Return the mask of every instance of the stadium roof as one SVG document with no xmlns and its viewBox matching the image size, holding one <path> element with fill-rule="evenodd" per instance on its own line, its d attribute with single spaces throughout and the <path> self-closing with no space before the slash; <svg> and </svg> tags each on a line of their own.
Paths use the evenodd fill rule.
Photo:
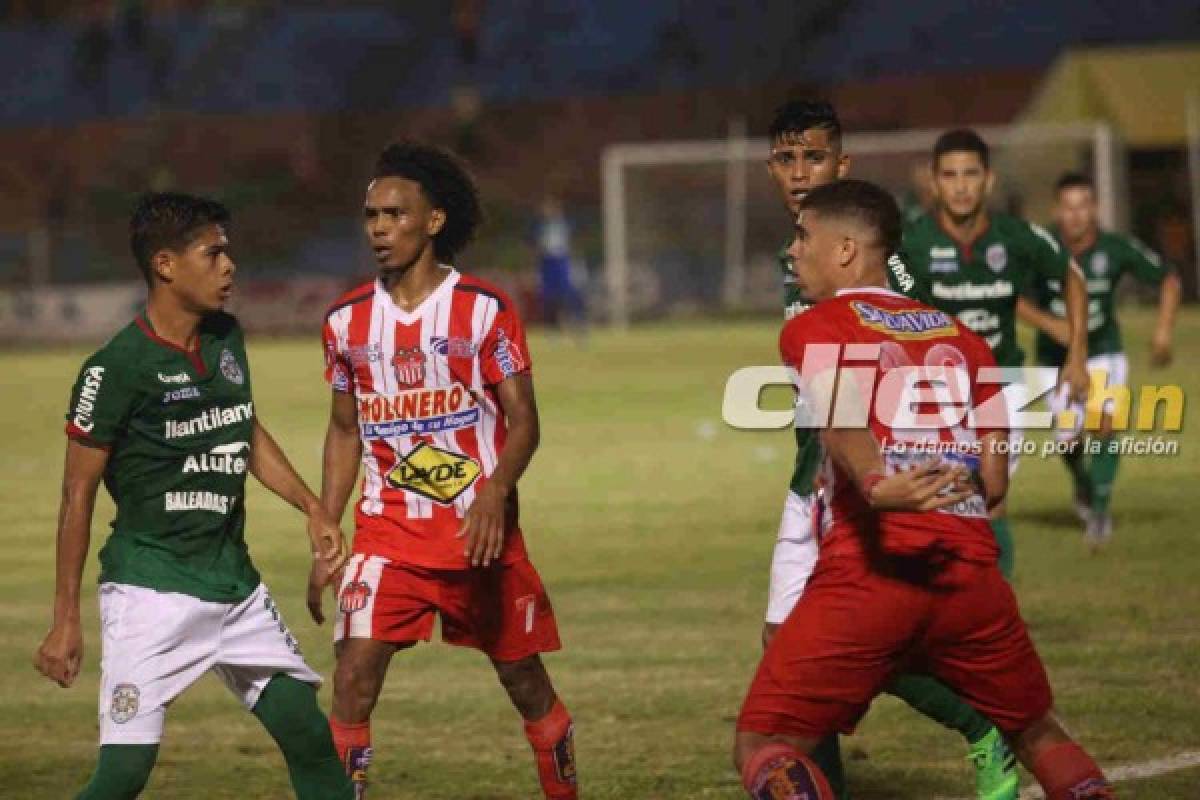
<svg viewBox="0 0 1200 800">
<path fill-rule="evenodd" d="M 1021 117 L 1022 122 L 1073 122 L 1101 120 L 1111 122 L 1129 145 L 1139 148 L 1172 148 L 1182 146 L 1186 140 L 1186 109 L 1188 92 L 1200 92 L 1200 43 L 1186 45 L 1148 46 L 1070 50 L 1059 58 L 1046 73 L 1045 79 Z"/>
</svg>

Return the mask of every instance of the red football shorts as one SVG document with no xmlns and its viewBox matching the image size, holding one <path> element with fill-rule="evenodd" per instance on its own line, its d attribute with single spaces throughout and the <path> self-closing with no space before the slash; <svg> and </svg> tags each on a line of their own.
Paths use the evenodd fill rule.
<svg viewBox="0 0 1200 800">
<path fill-rule="evenodd" d="M 475 648 L 498 661 L 513 661 L 561 648 L 555 616 L 540 577 L 528 558 L 509 563 L 462 570 L 438 570 L 393 562 L 380 556 L 354 554 L 346 566 L 339 594 L 335 642 L 345 638 L 367 638 L 400 644 L 431 639 L 435 614 L 441 618 L 442 638 L 447 643 Z"/>
<path fill-rule="evenodd" d="M 803 595 L 766 650 L 738 718 L 738 731 L 820 738 L 834 732 L 851 733 L 873 699 L 898 672 L 928 673 L 941 680 L 1006 733 L 1020 732 L 1051 710 L 1052 695 L 1045 671 L 1021 618 L 1013 592 L 996 566 L 952 561 L 935 581 L 904 579 L 871 568 L 861 559 L 850 557 L 821 558 Z"/>
</svg>

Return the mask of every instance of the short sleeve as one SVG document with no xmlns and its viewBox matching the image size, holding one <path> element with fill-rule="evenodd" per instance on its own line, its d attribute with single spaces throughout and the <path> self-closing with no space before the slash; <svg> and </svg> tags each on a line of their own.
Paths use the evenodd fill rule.
<svg viewBox="0 0 1200 800">
<path fill-rule="evenodd" d="M 1170 265 L 1165 262 L 1158 253 L 1152 250 L 1139 240 L 1133 237 L 1123 240 L 1123 250 L 1122 267 L 1132 273 L 1140 282 L 1155 285 L 1161 284 L 1163 280 L 1171 271 Z"/>
<path fill-rule="evenodd" d="M 1066 251 L 1046 229 L 1034 223 L 1018 221 L 1018 225 L 1023 228 L 1023 249 L 1030 265 L 1038 276 L 1044 278 L 1064 280 L 1070 259 Z"/>
<path fill-rule="evenodd" d="M 829 420 L 830 402 L 834 396 L 833 386 L 836 381 L 842 343 L 846 341 L 846 336 L 840 333 L 825 314 L 807 311 L 786 323 L 780 334 L 780 355 L 791 379 L 795 394 L 796 427 L 821 427 L 820 421 Z M 849 402 L 852 398 L 842 397 Z"/>
<path fill-rule="evenodd" d="M 511 377 L 530 371 L 532 367 L 524 327 L 510 299 L 500 294 L 497 299 L 498 309 L 493 321 L 482 341 L 479 353 L 480 367 L 485 385 L 496 385 Z"/>
<path fill-rule="evenodd" d="M 327 318 L 323 326 L 322 333 L 324 360 L 324 373 L 325 381 L 336 391 L 346 393 L 353 392 L 353 373 L 351 364 L 334 331 L 331 319 Z"/>
<path fill-rule="evenodd" d="M 121 379 L 119 367 L 111 353 L 102 350 L 89 358 L 82 367 L 72 390 L 66 418 L 66 433 L 69 437 L 106 447 L 111 446 L 122 433 L 127 423 L 133 398 Z"/>
</svg>

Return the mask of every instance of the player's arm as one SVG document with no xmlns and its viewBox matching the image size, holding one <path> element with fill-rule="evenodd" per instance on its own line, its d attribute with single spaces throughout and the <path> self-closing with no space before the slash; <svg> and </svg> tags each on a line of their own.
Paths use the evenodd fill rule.
<svg viewBox="0 0 1200 800">
<path fill-rule="evenodd" d="M 950 466 L 934 458 L 912 469 L 886 475 L 882 452 L 878 441 L 869 429 L 832 428 L 824 431 L 822 438 L 830 457 L 847 473 L 871 508 L 876 511 L 929 511 L 953 505 L 970 497 L 973 493 L 967 471 L 961 466 Z"/>
<path fill-rule="evenodd" d="M 250 460 L 250 471 L 264 486 L 285 501 L 305 514 L 308 519 L 308 530 L 313 556 L 327 561 L 331 571 L 339 568 L 346 559 L 346 543 L 337 521 L 326 512 L 321 503 L 298 474 L 272 436 L 256 418 L 253 425 Z"/>
<path fill-rule="evenodd" d="M 1009 457 L 1006 451 L 1001 450 L 1001 443 L 1007 443 L 1008 439 L 1006 432 L 992 431 L 981 437 L 980 470 L 986 504 L 989 511 L 1003 502 L 1008 489 L 1009 477 Z"/>
<path fill-rule="evenodd" d="M 52 626 L 35 655 L 34 663 L 38 671 L 64 688 L 71 685 L 79 673 L 83 651 L 83 641 L 80 617 L 80 592 L 82 573 L 90 543 L 90 528 L 97 491 L 110 455 L 107 449 L 70 438 L 67 443 L 57 533 L 55 593 Z"/>
<path fill-rule="evenodd" d="M 1070 327 L 1066 319 L 1057 316 L 1041 308 L 1024 296 L 1018 298 L 1016 311 L 1018 319 L 1049 336 L 1059 344 L 1065 347 L 1070 343 Z"/>
<path fill-rule="evenodd" d="M 1081 402 L 1086 399 L 1089 385 L 1089 380 L 1086 366 L 1088 329 L 1087 325 L 1088 311 L 1088 294 L 1086 280 L 1082 271 L 1073 258 L 1070 257 L 1063 280 L 1063 297 L 1066 310 L 1065 316 L 1068 326 L 1067 352 L 1064 363 L 1060 383 L 1068 385 L 1074 397 Z"/>
<path fill-rule="evenodd" d="M 1177 272 L 1171 271 L 1163 278 L 1159 291 L 1157 320 L 1151 342 L 1151 361 L 1155 367 L 1167 366 L 1172 360 L 1172 346 L 1174 325 L 1182 294 L 1182 284 Z"/>
<path fill-rule="evenodd" d="M 503 548 L 507 502 L 531 460 L 540 440 L 540 427 L 532 377 L 527 371 L 507 378 L 498 384 L 496 389 L 501 413 L 505 416 L 507 431 L 505 442 L 499 454 L 496 468 L 476 496 L 466 515 L 458 536 L 465 539 L 465 553 L 472 566 L 486 566 L 499 557 Z"/>
</svg>

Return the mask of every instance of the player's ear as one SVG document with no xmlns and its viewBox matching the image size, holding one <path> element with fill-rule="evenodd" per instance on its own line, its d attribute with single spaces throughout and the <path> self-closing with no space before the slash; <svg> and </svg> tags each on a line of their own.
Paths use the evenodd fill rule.
<svg viewBox="0 0 1200 800">
<path fill-rule="evenodd" d="M 859 248 L 859 244 L 856 239 L 851 236 L 843 236 L 837 254 L 839 267 L 845 268 L 851 265 L 855 260 Z"/>
<path fill-rule="evenodd" d="M 432 237 L 437 235 L 441 231 L 445 224 L 447 216 L 444 210 L 435 208 L 430 212 L 429 221 L 427 225 L 427 234 Z"/>
<path fill-rule="evenodd" d="M 166 249 L 162 249 L 157 252 L 151 257 L 150 266 L 151 272 L 161 281 L 165 283 L 171 282 L 175 275 L 176 263 L 176 259 L 172 253 Z"/>
</svg>

